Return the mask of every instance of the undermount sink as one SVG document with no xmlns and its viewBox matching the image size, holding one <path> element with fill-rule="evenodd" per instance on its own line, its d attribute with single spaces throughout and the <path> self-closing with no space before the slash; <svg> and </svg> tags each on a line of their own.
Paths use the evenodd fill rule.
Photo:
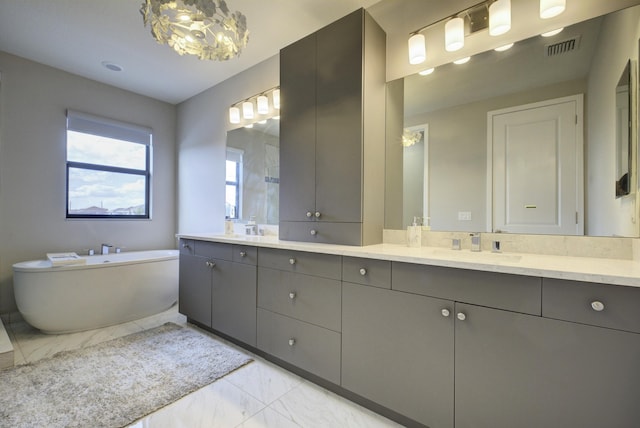
<svg viewBox="0 0 640 428">
<path fill-rule="evenodd" d="M 457 260 L 461 260 L 473 262 L 475 261 L 483 263 L 498 263 L 502 262 L 513 263 L 517 263 L 521 261 L 522 255 L 489 252 L 472 252 L 468 250 L 456 250 L 441 248 L 437 248 L 432 251 L 434 256 L 446 257 Z"/>
</svg>

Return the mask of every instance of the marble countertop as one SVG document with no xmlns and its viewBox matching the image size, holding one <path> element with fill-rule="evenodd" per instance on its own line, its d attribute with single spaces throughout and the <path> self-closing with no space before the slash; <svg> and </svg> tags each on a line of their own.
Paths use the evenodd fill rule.
<svg viewBox="0 0 640 428">
<path fill-rule="evenodd" d="M 559 256 L 519 253 L 472 252 L 468 250 L 455 250 L 439 247 L 430 247 L 410 248 L 404 245 L 392 244 L 380 244 L 361 247 L 288 241 L 283 241 L 274 236 L 219 235 L 214 234 L 177 234 L 179 238 L 225 243 L 250 245 L 254 246 L 367 258 L 485 271 L 512 274 L 562 279 L 627 286 L 640 287 L 640 261 L 582 257 Z"/>
</svg>

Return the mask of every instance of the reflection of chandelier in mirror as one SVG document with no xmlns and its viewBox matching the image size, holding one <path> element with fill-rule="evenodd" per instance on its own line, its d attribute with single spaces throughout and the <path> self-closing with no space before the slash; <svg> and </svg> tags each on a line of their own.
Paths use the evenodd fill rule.
<svg viewBox="0 0 640 428">
<path fill-rule="evenodd" d="M 422 133 L 418 131 L 412 131 L 408 129 L 404 129 L 402 137 L 402 145 L 405 147 L 409 147 L 414 145 L 422 139 Z"/>
<path fill-rule="evenodd" d="M 150 24 L 152 36 L 160 43 L 169 45 L 180 55 L 189 54 L 198 56 L 201 60 L 227 60 L 239 55 L 243 48 L 247 46 L 249 32 L 246 23 L 246 17 L 238 11 L 231 13 L 224 0 L 144 0 L 140 10 L 143 17 L 144 25 Z"/>
</svg>

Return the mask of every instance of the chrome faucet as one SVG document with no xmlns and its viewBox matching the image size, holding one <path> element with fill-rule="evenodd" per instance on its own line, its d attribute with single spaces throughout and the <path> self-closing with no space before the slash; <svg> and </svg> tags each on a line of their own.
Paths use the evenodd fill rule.
<svg viewBox="0 0 640 428">
<path fill-rule="evenodd" d="M 250 216 L 249 220 L 245 226 L 245 233 L 248 235 L 258 235 L 258 228 L 257 224 L 255 220 L 255 216 Z"/>
<path fill-rule="evenodd" d="M 103 243 L 102 245 L 101 243 L 101 254 L 104 255 L 108 255 L 109 253 L 109 248 L 110 248 L 113 246 L 108 244 Z"/>
<path fill-rule="evenodd" d="M 470 234 L 471 238 L 471 251 L 473 252 L 477 252 L 481 251 L 481 235 L 478 233 L 472 233 Z"/>
</svg>

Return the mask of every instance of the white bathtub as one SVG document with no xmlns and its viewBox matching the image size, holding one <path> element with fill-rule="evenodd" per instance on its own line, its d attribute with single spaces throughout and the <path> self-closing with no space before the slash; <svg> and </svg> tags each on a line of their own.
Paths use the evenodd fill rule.
<svg viewBox="0 0 640 428">
<path fill-rule="evenodd" d="M 37 260 L 13 264 L 14 280 L 14 293 L 19 312 L 28 323 L 46 333 L 57 334 L 93 329 L 135 320 L 166 310 L 176 302 L 178 297 L 178 250 L 155 250 L 103 255 L 85 256 L 86 264 L 54 267 L 49 260 Z"/>
</svg>

